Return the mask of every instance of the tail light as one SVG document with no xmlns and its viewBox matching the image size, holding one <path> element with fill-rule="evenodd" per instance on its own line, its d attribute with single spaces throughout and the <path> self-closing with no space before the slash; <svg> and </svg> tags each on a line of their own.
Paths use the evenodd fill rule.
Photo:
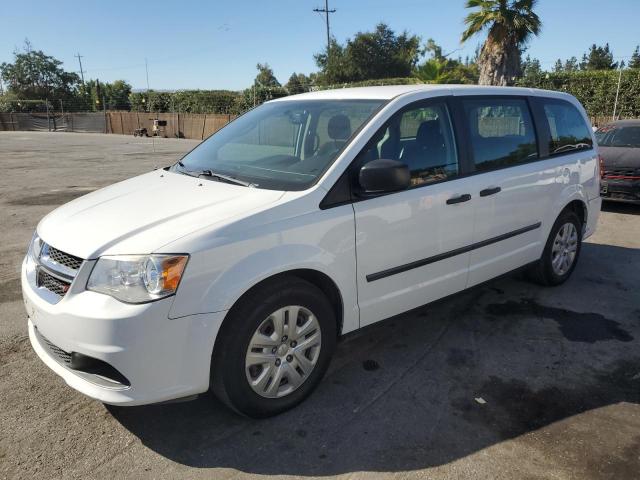
<svg viewBox="0 0 640 480">
<path fill-rule="evenodd" d="M 602 155 L 599 154 L 598 157 L 598 161 L 599 177 L 602 178 L 604 177 L 604 171 L 605 173 L 604 166 L 604 160 L 602 156 Z"/>
</svg>

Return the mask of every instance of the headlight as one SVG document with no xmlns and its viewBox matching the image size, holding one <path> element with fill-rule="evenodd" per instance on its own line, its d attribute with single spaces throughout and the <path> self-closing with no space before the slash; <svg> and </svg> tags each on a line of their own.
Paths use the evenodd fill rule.
<svg viewBox="0 0 640 480">
<path fill-rule="evenodd" d="M 159 299 L 174 294 L 179 284 L 188 259 L 188 255 L 124 255 L 100 257 L 93 269 L 87 284 L 87 289 L 93 291 L 109 295 L 121 301 L 129 303 L 143 303 Z"/>
<path fill-rule="evenodd" d="M 37 261 L 38 258 L 41 252 L 41 251 L 43 244 L 41 240 L 37 234 L 37 232 L 34 232 L 32 239 L 29 246 L 29 253 L 33 259 Z"/>
</svg>

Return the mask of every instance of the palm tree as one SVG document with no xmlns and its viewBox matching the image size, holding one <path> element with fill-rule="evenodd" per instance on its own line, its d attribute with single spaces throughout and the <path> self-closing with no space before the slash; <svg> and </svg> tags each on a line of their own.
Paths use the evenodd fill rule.
<svg viewBox="0 0 640 480">
<path fill-rule="evenodd" d="M 447 75 L 445 71 L 446 66 L 446 62 L 435 58 L 433 58 L 426 61 L 421 65 L 417 66 L 414 72 L 414 77 L 426 83 L 446 83 Z"/>
<path fill-rule="evenodd" d="M 467 0 L 466 8 L 479 9 L 468 14 L 464 22 L 468 26 L 462 36 L 462 43 L 488 28 L 488 36 L 482 47 L 478 61 L 480 70 L 479 85 L 511 85 L 520 73 L 520 60 L 522 48 L 532 35 L 538 35 L 541 29 L 541 22 L 538 16 L 533 10 L 538 0 Z"/>
</svg>

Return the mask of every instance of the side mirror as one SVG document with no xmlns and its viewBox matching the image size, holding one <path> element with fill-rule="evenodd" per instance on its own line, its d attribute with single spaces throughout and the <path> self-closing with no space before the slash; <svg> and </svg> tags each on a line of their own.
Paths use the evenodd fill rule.
<svg viewBox="0 0 640 480">
<path fill-rule="evenodd" d="M 365 193 L 380 193 L 393 192 L 403 190 L 410 186 L 410 174 L 408 166 L 404 163 L 396 160 L 384 159 L 378 159 L 369 162 L 361 167 L 359 174 L 359 182 L 361 187 Z"/>
</svg>

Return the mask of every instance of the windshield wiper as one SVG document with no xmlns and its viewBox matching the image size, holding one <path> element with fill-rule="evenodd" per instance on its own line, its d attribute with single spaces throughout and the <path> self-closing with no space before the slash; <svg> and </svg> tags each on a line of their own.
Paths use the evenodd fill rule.
<svg viewBox="0 0 640 480">
<path fill-rule="evenodd" d="M 243 186 L 250 187 L 254 186 L 254 184 L 240 180 L 236 178 L 229 176 L 213 172 L 212 170 L 203 170 L 194 175 L 199 177 L 203 176 L 234 184 Z"/>
<path fill-rule="evenodd" d="M 208 169 L 197 171 L 188 170 L 182 162 L 178 160 L 177 164 L 183 169 L 182 173 L 198 178 L 202 176 L 215 179 L 221 181 L 228 183 L 239 185 L 247 187 L 253 187 L 256 185 L 251 183 L 243 181 L 233 177 L 214 172 L 212 170 Z"/>
</svg>

